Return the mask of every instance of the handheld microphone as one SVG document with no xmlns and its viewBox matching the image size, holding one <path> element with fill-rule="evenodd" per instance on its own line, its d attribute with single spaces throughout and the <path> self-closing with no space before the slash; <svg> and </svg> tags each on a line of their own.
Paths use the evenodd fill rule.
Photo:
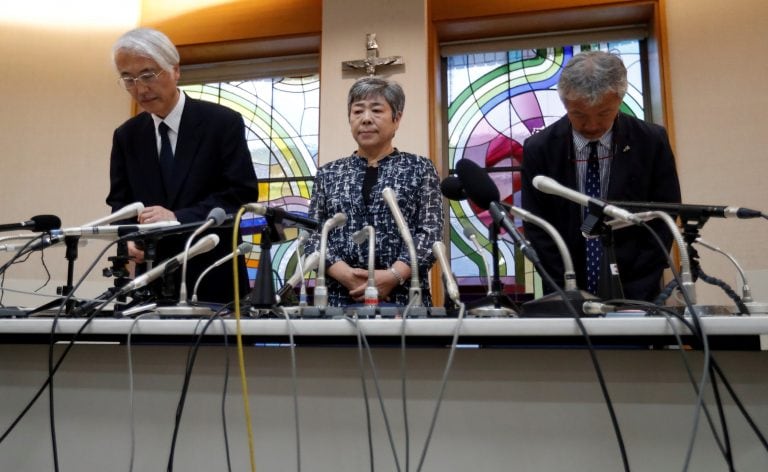
<svg viewBox="0 0 768 472">
<path fill-rule="evenodd" d="M 291 222 L 298 226 L 314 231 L 316 231 L 321 226 L 317 220 L 307 217 L 291 213 L 281 208 L 267 206 L 257 203 L 250 203 L 243 206 L 248 210 L 258 215 L 260 215 L 269 218 L 275 223 Z"/>
<path fill-rule="evenodd" d="M 398 228 L 401 236 L 409 251 L 411 272 L 411 282 L 409 290 L 409 302 L 416 306 L 422 306 L 421 291 L 418 275 L 418 263 L 415 245 L 412 238 L 410 231 L 398 205 L 395 192 L 389 187 L 385 187 L 382 191 L 382 196 L 390 210 Z"/>
<path fill-rule="evenodd" d="M 477 237 L 477 232 L 474 228 L 470 226 L 466 226 L 464 229 L 464 234 L 473 244 L 477 253 L 479 254 L 482 259 L 486 272 L 487 276 L 488 294 L 492 293 L 492 283 L 490 266 L 487 259 L 484 254 L 484 251 Z"/>
<path fill-rule="evenodd" d="M 368 276 L 367 285 L 364 294 L 364 305 L 374 307 L 378 305 L 378 291 L 375 282 L 375 231 L 372 226 L 367 225 L 352 235 L 352 241 L 361 246 L 367 239 L 368 243 Z"/>
<path fill-rule="evenodd" d="M 599 208 L 602 213 L 612 218 L 635 224 L 643 223 L 631 213 L 624 209 L 610 204 L 600 199 L 591 197 L 562 185 L 552 178 L 542 175 L 538 175 L 533 178 L 533 186 L 540 191 L 561 197 L 576 203 L 584 207 L 590 208 L 595 207 Z"/>
<path fill-rule="evenodd" d="M 51 231 L 52 235 L 73 236 L 80 236 L 92 239 L 114 239 L 120 237 L 124 234 L 127 234 L 139 231 L 144 231 L 180 226 L 179 222 L 175 220 L 169 220 L 152 223 L 129 225 L 117 225 L 89 226 L 66 228 Z"/>
<path fill-rule="evenodd" d="M 144 205 L 140 202 L 135 202 L 125 206 L 113 213 L 104 217 L 94 220 L 83 225 L 85 227 L 89 227 L 103 225 L 118 221 L 136 217 L 144 209 Z"/>
<path fill-rule="evenodd" d="M 450 298 L 457 304 L 461 304 L 458 286 L 449 266 L 445 245 L 440 241 L 434 242 L 432 247 L 433 253 L 438 260 L 445 280 L 446 290 Z"/>
<path fill-rule="evenodd" d="M 743 219 L 756 218 L 760 217 L 764 214 L 759 211 L 746 208 L 727 206 L 689 204 L 662 202 L 611 201 L 610 204 L 635 210 L 654 210 L 663 211 L 674 216 L 678 215 L 685 219 L 702 217 L 735 218 Z"/>
<path fill-rule="evenodd" d="M 194 286 L 191 298 L 192 303 L 197 303 L 197 294 L 198 288 L 203 278 L 213 269 L 220 266 L 235 257 L 252 252 L 253 244 L 249 242 L 244 242 L 239 245 L 234 253 L 230 253 L 219 259 L 204 270 L 198 277 Z"/>
<path fill-rule="evenodd" d="M 467 195 L 460 179 L 455 176 L 448 176 L 441 182 L 440 187 L 442 195 L 450 200 L 460 201 L 467 199 Z"/>
<path fill-rule="evenodd" d="M 48 232 L 54 229 L 60 228 L 61 224 L 60 218 L 54 215 L 37 215 L 32 217 L 28 220 L 16 223 L 6 224 L 0 224 L 0 231 L 10 231 L 19 229 L 37 232 Z"/>
<path fill-rule="evenodd" d="M 304 255 L 303 259 L 293 274 L 277 292 L 277 296 L 279 300 L 283 300 L 290 291 L 296 288 L 299 284 L 303 284 L 304 275 L 317 268 L 320 259 L 319 252 L 314 252 L 305 257 Z"/>
<path fill-rule="evenodd" d="M 456 166 L 457 174 L 463 185 L 469 199 L 482 209 L 487 209 L 495 224 L 503 227 L 528 259 L 535 263 L 539 262 L 538 257 L 528 241 L 519 232 L 500 203 L 500 195 L 497 187 L 486 171 L 469 159 L 461 159 Z"/>
<path fill-rule="evenodd" d="M 126 293 L 144 287 L 158 278 L 179 268 L 184 260 L 212 250 L 219 242 L 219 237 L 215 234 L 210 234 L 205 236 L 187 250 L 180 253 L 168 260 L 156 266 L 147 272 L 135 278 L 130 282 L 121 288 L 121 293 Z"/>
<path fill-rule="evenodd" d="M 329 219 L 324 223 L 321 230 L 319 263 L 317 273 L 316 284 L 314 292 L 314 305 L 319 308 L 324 309 L 327 305 L 328 298 L 327 293 L 327 289 L 325 281 L 325 265 L 327 249 L 327 237 L 331 229 L 344 225 L 347 221 L 347 214 L 339 212 Z"/>
</svg>

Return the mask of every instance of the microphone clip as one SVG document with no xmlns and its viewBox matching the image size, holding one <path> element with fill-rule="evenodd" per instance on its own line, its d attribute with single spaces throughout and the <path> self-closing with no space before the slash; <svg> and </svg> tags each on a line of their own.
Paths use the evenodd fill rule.
<svg viewBox="0 0 768 472">
<path fill-rule="evenodd" d="M 597 237 L 607 234 L 612 229 L 605 224 L 605 215 L 603 209 L 607 204 L 603 201 L 595 199 L 590 199 L 588 203 L 583 222 L 580 228 L 581 232 L 586 238 Z"/>
</svg>

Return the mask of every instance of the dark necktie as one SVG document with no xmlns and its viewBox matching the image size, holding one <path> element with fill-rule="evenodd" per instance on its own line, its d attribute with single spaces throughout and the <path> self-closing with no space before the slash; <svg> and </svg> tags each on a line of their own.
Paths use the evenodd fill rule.
<svg viewBox="0 0 768 472">
<path fill-rule="evenodd" d="M 600 238 L 586 238 L 586 267 L 587 285 L 586 290 L 591 293 L 597 294 L 599 283 L 602 250 Z M 597 198 L 601 197 L 600 167 L 598 157 L 598 141 L 591 141 L 589 144 L 589 154 L 585 179 L 585 194 L 591 197 Z"/>
<path fill-rule="evenodd" d="M 174 157 L 172 148 L 168 134 L 169 126 L 162 121 L 158 126 L 158 130 L 161 138 L 161 146 L 159 158 L 162 175 L 166 191 L 170 191 L 170 186 L 172 174 Z"/>
</svg>

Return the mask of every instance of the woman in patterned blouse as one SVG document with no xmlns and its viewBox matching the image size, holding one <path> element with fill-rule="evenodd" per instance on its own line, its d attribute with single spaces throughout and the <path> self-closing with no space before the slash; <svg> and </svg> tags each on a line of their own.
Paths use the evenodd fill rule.
<svg viewBox="0 0 768 472">
<path fill-rule="evenodd" d="M 434 261 L 431 250 L 433 242 L 442 240 L 443 218 L 438 176 L 435 167 L 428 158 L 400 151 L 391 144 L 402 118 L 405 99 L 403 89 L 396 83 L 379 77 L 366 77 L 355 82 L 348 93 L 348 114 L 351 132 L 359 147 L 353 154 L 322 166 L 316 174 L 310 206 L 310 216 L 324 222 L 338 212 L 346 213 L 348 219 L 346 224 L 329 232 L 326 259 L 328 305 L 344 306 L 362 301 L 368 277 L 367 264 L 368 249 L 367 244 L 357 245 L 350 236 L 367 225 L 375 227 L 375 281 L 380 299 L 401 305 L 408 304 L 408 290 L 411 271 L 409 250 L 400 235 L 390 210 L 380 193 L 387 186 L 396 192 L 398 204 L 415 243 L 423 306 L 432 306 L 427 274 Z M 308 254 L 319 249 L 319 234 L 314 234 L 307 244 L 304 252 Z"/>
</svg>

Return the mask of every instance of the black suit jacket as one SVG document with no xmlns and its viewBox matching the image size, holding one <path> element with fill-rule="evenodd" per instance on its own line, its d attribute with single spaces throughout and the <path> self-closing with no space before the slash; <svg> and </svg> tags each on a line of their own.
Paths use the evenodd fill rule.
<svg viewBox="0 0 768 472">
<path fill-rule="evenodd" d="M 577 204 L 560 197 L 543 193 L 533 187 L 532 180 L 536 175 L 545 175 L 572 189 L 578 189 L 571 126 L 566 116 L 540 132 L 533 135 L 523 144 L 522 207 L 545 219 L 557 229 L 564 239 L 571 253 L 580 289 L 586 286 L 584 238 L 580 231 L 583 209 Z M 619 113 L 613 128 L 613 156 L 606 199 L 624 201 L 681 202 L 680 188 L 673 155 L 665 128 Z M 647 230 L 637 227 L 614 230 L 615 254 L 626 299 L 651 300 L 659 293 L 662 272 L 667 265 L 665 254 Z M 563 283 L 563 266 L 561 257 L 550 237 L 539 228 L 525 223 L 526 237 L 531 241 L 547 271 L 559 284 Z M 668 251 L 673 238 L 661 221 L 653 221 L 652 226 L 660 233 Z"/>
<path fill-rule="evenodd" d="M 113 211 L 138 200 L 146 206 L 159 205 L 172 210 L 181 224 L 205 220 L 211 209 L 219 206 L 228 213 L 235 213 L 243 203 L 258 201 L 258 186 L 245 136 L 245 128 L 241 115 L 223 106 L 186 97 L 180 123 L 174 161 L 172 184 L 166 190 L 161 174 L 154 123 L 149 113 L 144 112 L 128 120 L 114 131 L 110 170 L 110 190 L 106 200 Z M 227 302 L 233 300 L 232 265 L 224 264 L 210 272 L 201 284 L 198 298 L 203 301 Z M 232 234 L 230 230 L 216 230 L 221 239 L 217 247 L 209 252 L 190 259 L 187 271 L 187 285 L 190 295 L 199 274 L 214 261 L 232 252 Z M 157 262 L 182 252 L 187 235 L 164 238 L 157 245 Z M 244 260 L 241 256 L 239 278 L 241 282 L 241 295 L 247 293 L 248 283 Z"/>
</svg>

